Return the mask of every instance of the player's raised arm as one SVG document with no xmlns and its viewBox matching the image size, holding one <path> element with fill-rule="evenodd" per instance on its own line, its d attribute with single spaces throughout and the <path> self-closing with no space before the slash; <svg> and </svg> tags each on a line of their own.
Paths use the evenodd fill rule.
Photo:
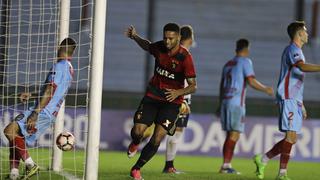
<svg viewBox="0 0 320 180">
<path fill-rule="evenodd" d="M 257 90 L 265 93 L 269 95 L 270 96 L 274 96 L 274 91 L 272 87 L 266 86 L 261 83 L 254 77 L 249 77 L 248 76 L 247 81 L 250 86 L 251 87 Z"/>
<path fill-rule="evenodd" d="M 146 51 L 149 51 L 149 46 L 151 43 L 150 41 L 142 38 L 137 34 L 135 27 L 131 25 L 132 26 L 129 26 L 125 32 L 125 35 L 131 39 L 133 39 L 140 47 Z"/>
</svg>

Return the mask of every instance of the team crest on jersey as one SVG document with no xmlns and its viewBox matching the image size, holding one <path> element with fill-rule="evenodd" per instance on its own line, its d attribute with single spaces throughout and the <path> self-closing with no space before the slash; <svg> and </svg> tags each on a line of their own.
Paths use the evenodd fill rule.
<svg viewBox="0 0 320 180">
<path fill-rule="evenodd" d="M 175 69 L 176 67 L 179 63 L 178 61 L 174 60 L 172 60 L 172 69 Z"/>
</svg>

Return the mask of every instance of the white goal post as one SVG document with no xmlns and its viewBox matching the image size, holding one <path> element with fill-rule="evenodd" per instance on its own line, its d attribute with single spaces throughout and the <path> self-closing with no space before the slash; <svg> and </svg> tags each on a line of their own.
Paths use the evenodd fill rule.
<svg viewBox="0 0 320 180">
<path fill-rule="evenodd" d="M 105 32 L 106 18 L 107 4 L 107 0 L 94 0 L 93 22 L 92 37 L 92 46 L 91 65 L 90 78 L 89 101 L 89 119 L 87 149 L 85 175 L 85 180 L 94 180 L 98 179 L 99 159 L 100 130 L 101 118 L 102 87 L 103 83 L 103 71 L 105 43 Z"/>
<path fill-rule="evenodd" d="M 69 32 L 70 14 L 70 0 L 60 0 L 59 4 L 60 4 L 59 20 L 59 24 L 58 43 L 60 44 L 63 40 L 64 39 L 69 36 Z M 51 167 L 53 171 L 60 172 L 62 168 L 62 151 L 55 145 L 55 141 L 53 139 L 52 152 L 52 163 Z M 64 126 L 64 120 L 65 102 L 63 102 L 59 111 L 57 117 L 54 127 L 53 137 L 54 139 L 58 137 L 59 133 L 63 132 Z"/>
</svg>

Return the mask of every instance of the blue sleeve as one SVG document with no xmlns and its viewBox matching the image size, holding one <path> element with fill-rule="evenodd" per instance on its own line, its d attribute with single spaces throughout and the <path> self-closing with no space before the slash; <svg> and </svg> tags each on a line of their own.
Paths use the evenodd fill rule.
<svg viewBox="0 0 320 180">
<path fill-rule="evenodd" d="M 244 77 L 251 77 L 253 76 L 254 78 L 255 74 L 253 68 L 252 61 L 249 59 L 248 59 L 244 61 L 243 66 Z"/>
<path fill-rule="evenodd" d="M 68 86 L 71 80 L 70 76 L 70 72 L 69 68 L 67 64 L 59 63 L 57 63 L 55 67 L 55 69 L 54 84 L 57 86 Z"/>
<path fill-rule="evenodd" d="M 294 48 L 290 50 L 289 56 L 291 57 L 289 57 L 290 63 L 289 61 L 290 65 L 294 65 L 301 61 L 305 62 L 304 61 L 304 56 L 301 50 L 302 49 Z"/>
</svg>

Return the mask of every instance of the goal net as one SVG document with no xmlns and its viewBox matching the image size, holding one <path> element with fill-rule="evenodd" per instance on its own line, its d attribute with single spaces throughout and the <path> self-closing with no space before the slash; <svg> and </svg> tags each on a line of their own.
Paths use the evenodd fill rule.
<svg viewBox="0 0 320 180">
<path fill-rule="evenodd" d="M 8 142 L 3 133 L 5 126 L 13 120 L 15 116 L 33 106 L 34 102 L 30 100 L 25 104 L 20 101 L 19 94 L 23 92 L 39 92 L 51 67 L 57 61 L 57 45 L 59 44 L 60 16 L 61 8 L 59 0 L 0 0 L 1 21 L 0 26 L 0 122 L 0 179 L 4 179 L 10 173 L 9 164 L 9 153 Z M 52 155 L 55 139 L 53 135 L 54 127 L 49 128 L 37 141 L 33 146 L 28 146 L 29 153 L 34 161 L 40 166 L 40 172 L 36 176 L 37 179 L 61 179 L 70 177 L 82 178 L 84 173 L 85 161 L 85 149 L 87 133 L 88 115 L 88 93 L 90 54 L 91 48 L 91 33 L 92 11 L 93 4 L 91 0 L 81 0 L 77 1 L 70 1 L 70 7 L 69 36 L 76 40 L 78 45 L 71 62 L 74 68 L 74 72 L 72 84 L 65 101 L 65 113 L 62 119 L 64 122 L 64 130 L 71 132 L 75 136 L 76 142 L 75 149 L 69 152 L 64 152 L 63 155 L 61 172 L 57 173 L 52 171 Z M 21 160 L 19 173 L 23 174 L 25 166 Z"/>
</svg>

